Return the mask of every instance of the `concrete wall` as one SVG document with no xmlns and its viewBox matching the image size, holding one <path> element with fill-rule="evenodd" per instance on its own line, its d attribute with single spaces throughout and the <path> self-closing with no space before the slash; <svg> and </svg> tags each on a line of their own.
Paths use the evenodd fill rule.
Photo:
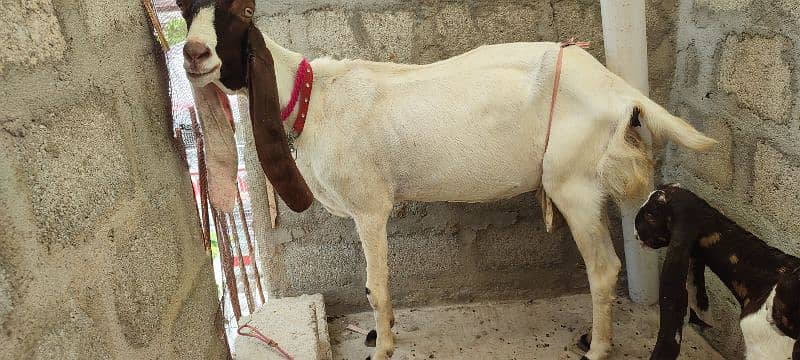
<svg viewBox="0 0 800 360">
<path fill-rule="evenodd" d="M 214 326 L 217 302 L 210 261 L 203 251 L 188 178 L 181 161 L 171 142 L 169 104 L 163 56 L 151 35 L 141 2 L 13 0 L 0 4 L 0 132 L 0 355 L 4 359 L 88 359 L 103 358 L 174 359 L 222 358 L 224 354 Z"/>
<path fill-rule="evenodd" d="M 585 270 L 567 229 L 549 235 L 545 233 L 538 205 L 531 194 L 510 200 L 480 205 L 407 203 L 396 207 L 389 225 L 391 285 L 395 305 L 406 305 L 467 301 L 485 298 L 516 298 L 541 297 L 588 291 Z M 279 43 L 311 58 L 325 55 L 407 63 L 429 63 L 462 53 L 483 44 L 523 41 L 555 41 L 572 37 L 593 42 L 591 53 L 603 60 L 599 2 L 585 0 L 543 1 L 448 1 L 309 0 L 305 1 L 258 1 L 257 25 Z M 265 265 L 272 296 L 283 296 L 322 291 L 333 313 L 368 307 L 363 291 L 365 278 L 363 254 L 351 220 L 335 218 L 316 205 L 303 215 L 293 214 L 283 206 L 279 229 L 268 233 L 269 242 L 262 251 L 268 255 Z M 648 19 L 652 25 L 648 34 L 651 57 L 651 85 L 655 99 L 664 104 L 670 89 L 673 70 L 675 1 L 649 1 Z M 612 225 L 617 240 L 621 240 L 616 219 Z"/>
<path fill-rule="evenodd" d="M 675 80 L 670 102 L 671 108 L 720 141 L 720 146 L 714 151 L 705 155 L 688 154 L 674 148 L 667 155 L 664 168 L 664 180 L 679 182 L 695 191 L 738 223 L 775 246 L 795 255 L 800 255 L 800 165 L 800 92 L 798 88 L 800 55 L 800 8 L 795 0 L 768 1 L 764 0 L 737 1 L 722 0 L 681 0 L 677 32 L 677 58 Z M 743 345 L 737 320 L 738 306 L 715 276 L 706 276 L 712 284 L 712 307 L 717 325 L 706 334 L 713 344 L 730 359 L 742 358 Z"/>
</svg>

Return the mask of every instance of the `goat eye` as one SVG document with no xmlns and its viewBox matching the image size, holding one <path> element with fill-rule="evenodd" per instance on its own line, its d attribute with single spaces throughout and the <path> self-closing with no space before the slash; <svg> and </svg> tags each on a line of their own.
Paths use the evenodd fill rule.
<svg viewBox="0 0 800 360">
<path fill-rule="evenodd" d="M 248 7 L 246 8 L 245 8 L 243 13 L 244 17 L 248 18 L 252 18 L 253 14 L 254 13 L 252 8 Z"/>
</svg>

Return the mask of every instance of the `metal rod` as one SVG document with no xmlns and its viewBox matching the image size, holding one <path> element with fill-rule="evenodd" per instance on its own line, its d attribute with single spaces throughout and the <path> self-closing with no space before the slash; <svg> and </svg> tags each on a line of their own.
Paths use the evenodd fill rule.
<svg viewBox="0 0 800 360">
<path fill-rule="evenodd" d="M 230 244 L 227 237 L 227 227 L 225 223 L 225 214 L 212 208 L 213 215 L 214 217 L 215 229 L 217 235 L 219 251 L 222 261 L 223 272 L 225 275 L 225 279 L 229 292 L 234 314 L 237 320 L 241 318 L 242 314 L 239 300 L 235 274 L 233 270 L 233 266 L 231 256 Z"/>
<path fill-rule="evenodd" d="M 249 230 L 244 210 L 244 207 L 238 184 L 237 185 L 237 199 L 239 206 L 239 214 L 247 243 L 249 253 L 251 257 L 251 264 L 261 303 L 265 304 L 265 294 L 263 288 L 262 288 L 260 272 L 258 268 L 258 263 L 252 239 Z"/>
<path fill-rule="evenodd" d="M 249 312 L 252 313 L 255 311 L 255 306 L 251 287 L 244 263 L 244 260 L 239 240 L 235 219 L 233 215 L 229 217 L 225 214 L 225 218 L 230 220 L 230 226 L 231 236 L 230 238 L 232 247 L 235 249 L 235 254 L 239 260 L 239 264 L 240 279 L 243 283 Z"/>
</svg>

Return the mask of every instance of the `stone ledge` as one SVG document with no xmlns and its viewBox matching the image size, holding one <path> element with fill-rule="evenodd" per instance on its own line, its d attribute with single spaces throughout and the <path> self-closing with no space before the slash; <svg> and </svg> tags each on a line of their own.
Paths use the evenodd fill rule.
<svg viewBox="0 0 800 360">
<path fill-rule="evenodd" d="M 266 336 L 274 340 L 284 349 L 297 359 L 322 360 L 328 360 L 332 358 L 323 298 L 320 294 L 270 300 L 252 315 L 242 318 L 241 324 L 247 323 L 256 328 Z M 239 336 L 236 340 L 235 351 L 237 360 L 280 360 L 284 359 L 279 353 L 250 337 Z"/>
</svg>

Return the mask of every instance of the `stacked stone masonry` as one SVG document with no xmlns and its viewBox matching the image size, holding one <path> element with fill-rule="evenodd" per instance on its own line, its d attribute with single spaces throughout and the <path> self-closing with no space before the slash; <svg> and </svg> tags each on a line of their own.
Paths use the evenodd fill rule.
<svg viewBox="0 0 800 360">
<path fill-rule="evenodd" d="M 202 248 L 188 175 L 171 139 L 171 118 L 163 55 L 152 35 L 141 2 L 13 0 L 0 3 L 0 122 L 0 359 L 222 359 L 225 355 L 215 327 L 218 306 L 210 259 Z"/>
<path fill-rule="evenodd" d="M 762 0 L 739 1 L 723 0 L 680 0 L 678 9 L 676 45 L 677 50 L 675 78 L 670 96 L 670 108 L 719 140 L 721 144 L 715 150 L 699 156 L 671 147 L 664 160 L 663 180 L 678 182 L 695 191 L 728 216 L 772 245 L 795 255 L 800 255 L 800 229 L 797 219 L 800 214 L 800 147 L 800 99 L 798 66 L 800 59 L 800 8 L 795 0 L 766 1 Z M 738 326 L 738 305 L 721 283 L 711 273 L 706 277 L 711 279 L 712 307 L 715 326 L 705 332 L 706 337 L 728 359 L 742 359 L 743 342 Z"/>
</svg>

